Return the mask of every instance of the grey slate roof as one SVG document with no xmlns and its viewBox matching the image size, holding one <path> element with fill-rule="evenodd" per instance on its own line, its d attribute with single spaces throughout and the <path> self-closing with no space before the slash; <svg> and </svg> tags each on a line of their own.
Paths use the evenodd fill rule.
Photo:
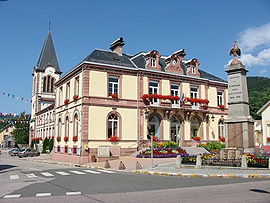
<svg viewBox="0 0 270 203">
<path fill-rule="evenodd" d="M 44 71 L 48 65 L 50 65 L 54 67 L 56 71 L 56 73 L 61 73 L 55 50 L 53 43 L 52 36 L 51 37 L 51 32 L 49 31 L 48 35 L 44 44 L 39 58 L 37 64 L 35 68 L 35 70 Z"/>
</svg>

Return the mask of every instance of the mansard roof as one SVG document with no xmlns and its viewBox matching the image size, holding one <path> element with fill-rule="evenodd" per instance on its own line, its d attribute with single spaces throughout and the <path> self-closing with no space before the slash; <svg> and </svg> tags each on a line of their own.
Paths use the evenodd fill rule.
<svg viewBox="0 0 270 203">
<path fill-rule="evenodd" d="M 120 55 L 115 52 L 111 51 L 96 49 L 82 61 L 86 61 L 96 63 L 120 66 L 124 68 L 124 67 L 138 69 L 146 69 L 146 64 L 147 52 L 141 52 L 134 55 L 132 55 L 124 54 Z M 224 80 L 211 74 L 199 69 L 200 75 L 201 78 L 208 79 L 214 81 L 221 82 L 226 82 L 224 83 L 228 82 Z M 182 60 L 180 64 L 183 70 L 183 74 L 187 76 L 187 69 L 189 65 L 190 60 Z M 166 62 L 166 56 L 161 56 L 159 61 L 161 68 L 161 72 L 165 72 Z"/>
<path fill-rule="evenodd" d="M 49 65 L 50 65 L 55 68 L 56 73 L 61 73 L 61 72 L 57 58 L 53 42 L 50 30 L 43 46 L 41 53 L 36 66 L 35 69 L 35 70 L 40 71 L 45 71 L 46 67 Z"/>
</svg>

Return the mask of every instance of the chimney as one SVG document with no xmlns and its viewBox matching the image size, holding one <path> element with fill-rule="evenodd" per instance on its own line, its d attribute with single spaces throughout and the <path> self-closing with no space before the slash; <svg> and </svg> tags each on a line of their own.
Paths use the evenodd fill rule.
<svg viewBox="0 0 270 203">
<path fill-rule="evenodd" d="M 122 48 L 125 44 L 125 43 L 122 37 L 120 38 L 119 38 L 113 42 L 111 43 L 110 48 L 114 53 L 115 51 L 118 55 L 122 56 Z"/>
</svg>

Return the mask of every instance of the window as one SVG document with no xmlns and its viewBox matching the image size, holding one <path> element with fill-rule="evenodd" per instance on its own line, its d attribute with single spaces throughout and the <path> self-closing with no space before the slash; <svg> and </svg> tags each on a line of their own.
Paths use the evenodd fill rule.
<svg viewBox="0 0 270 203">
<path fill-rule="evenodd" d="M 74 92 L 75 90 L 74 95 L 80 96 L 79 95 L 79 77 L 76 77 L 75 80 L 75 85 Z"/>
<path fill-rule="evenodd" d="M 62 134 L 62 126 L 61 119 L 59 119 L 58 122 L 58 136 L 60 136 L 61 138 Z"/>
<path fill-rule="evenodd" d="M 195 67 L 193 65 L 192 70 L 192 74 L 195 74 Z"/>
<path fill-rule="evenodd" d="M 60 87 L 59 90 L 59 99 L 58 97 L 59 107 L 62 103 L 63 93 L 63 87 Z"/>
<path fill-rule="evenodd" d="M 172 84 L 171 87 L 171 95 L 174 96 L 178 96 L 179 98 L 179 85 Z M 172 105 L 177 107 L 178 105 L 179 107 L 179 100 L 172 100 Z"/>
<path fill-rule="evenodd" d="M 68 99 L 69 101 L 70 97 L 70 83 L 69 81 L 66 85 L 66 99 Z"/>
<path fill-rule="evenodd" d="M 45 76 L 43 79 L 43 92 L 52 93 L 54 92 L 54 86 L 55 80 L 52 76 L 48 75 L 49 76 Z"/>
<path fill-rule="evenodd" d="M 118 77 L 114 77 L 110 76 L 109 79 L 109 87 L 108 94 L 109 92 L 108 96 L 110 96 L 112 94 L 117 94 L 118 96 L 118 90 L 119 84 Z"/>
<path fill-rule="evenodd" d="M 44 77 L 43 80 L 43 92 L 46 92 L 46 86 L 47 82 L 46 84 L 47 78 L 48 77 Z"/>
<path fill-rule="evenodd" d="M 218 91 L 217 94 L 217 105 L 219 106 L 220 105 L 224 105 L 223 98 L 223 93 L 224 95 L 223 91 Z"/>
<path fill-rule="evenodd" d="M 148 135 L 151 135 L 149 136 L 153 135 L 159 138 L 159 139 L 161 138 L 160 127 L 161 121 L 157 115 L 151 115 L 150 117 L 149 115 L 148 125 L 147 127 L 148 131 Z"/>
<path fill-rule="evenodd" d="M 219 122 L 218 126 L 219 132 L 218 130 L 219 134 L 219 138 L 224 137 L 225 137 L 225 130 L 224 121 L 222 120 L 220 121 Z"/>
<path fill-rule="evenodd" d="M 155 81 L 150 81 L 149 84 L 149 94 L 158 94 L 159 92 L 159 83 Z M 159 99 L 154 98 L 152 99 L 150 99 L 150 104 L 153 105 L 157 105 L 159 103 L 158 100 Z"/>
<path fill-rule="evenodd" d="M 192 139 L 194 137 L 200 137 L 200 128 L 201 122 L 198 118 L 194 117 L 191 119 L 191 135 Z"/>
<path fill-rule="evenodd" d="M 65 136 L 68 137 L 69 137 L 69 119 L 70 118 L 66 117 L 65 122 Z"/>
<path fill-rule="evenodd" d="M 37 93 L 36 92 L 36 77 L 34 77 L 33 84 L 33 94 Z"/>
<path fill-rule="evenodd" d="M 151 57 L 150 62 L 151 60 L 151 65 L 152 67 L 156 67 L 156 59 L 153 57 Z"/>
<path fill-rule="evenodd" d="M 108 138 L 112 138 L 110 137 L 115 136 L 119 137 L 119 119 L 117 115 L 115 114 L 110 114 L 108 117 Z"/>
<path fill-rule="evenodd" d="M 191 92 L 190 90 L 191 98 L 198 98 L 198 87 L 191 87 Z M 199 104 L 194 102 L 193 104 L 192 102 L 192 108 L 197 109 L 199 108 Z"/>
<path fill-rule="evenodd" d="M 74 116 L 74 125 L 73 123 L 74 127 L 74 136 L 78 136 L 79 126 L 78 114 L 76 113 Z"/>
</svg>

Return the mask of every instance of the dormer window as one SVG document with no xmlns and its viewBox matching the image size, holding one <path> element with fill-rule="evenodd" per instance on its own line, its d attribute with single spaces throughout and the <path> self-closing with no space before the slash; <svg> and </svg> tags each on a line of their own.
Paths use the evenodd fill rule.
<svg viewBox="0 0 270 203">
<path fill-rule="evenodd" d="M 156 67 L 156 59 L 153 57 L 151 57 L 150 62 L 151 60 L 151 65 L 152 67 Z"/>
<path fill-rule="evenodd" d="M 174 58 L 172 61 L 173 66 L 174 64 L 175 66 L 177 62 Z"/>
<path fill-rule="evenodd" d="M 195 74 L 195 67 L 193 65 L 192 70 L 192 74 Z"/>
</svg>

